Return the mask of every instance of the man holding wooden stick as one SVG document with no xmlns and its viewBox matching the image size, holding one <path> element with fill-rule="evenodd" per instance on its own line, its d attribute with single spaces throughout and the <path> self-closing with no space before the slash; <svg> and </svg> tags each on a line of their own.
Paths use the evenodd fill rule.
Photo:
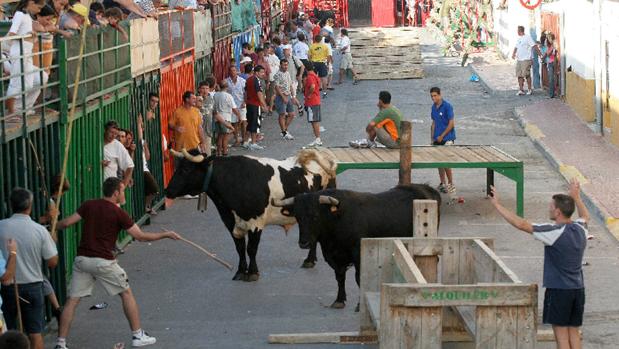
<svg viewBox="0 0 619 349">
<path fill-rule="evenodd" d="M 580 196 L 580 184 L 576 179 L 570 183 L 569 194 L 557 194 L 553 196 L 549 206 L 549 218 L 555 223 L 543 224 L 533 224 L 511 212 L 501 205 L 496 190 L 492 187 L 491 201 L 501 216 L 510 224 L 520 230 L 533 235 L 534 238 L 544 243 L 544 268 L 543 285 L 546 289 L 545 293 L 543 311 L 543 323 L 552 325 L 558 349 L 578 349 L 582 348 L 579 329 L 582 325 L 585 301 L 585 292 L 582 267 L 583 257 L 587 241 L 587 223 L 589 219 L 589 213 Z M 580 219 L 572 221 L 571 217 L 577 208 Z"/>
<path fill-rule="evenodd" d="M 127 213 L 118 206 L 125 203 L 124 184 L 120 179 L 112 177 L 105 180 L 103 184 L 104 199 L 90 200 L 85 202 L 78 208 L 77 212 L 58 223 L 58 229 L 64 229 L 84 219 L 82 236 L 73 267 L 73 274 L 69 290 L 69 297 L 66 302 L 61 318 L 56 349 L 66 349 L 66 339 L 77 307 L 81 299 L 91 295 L 95 282 L 99 280 L 109 295 L 120 295 L 123 304 L 123 308 L 132 332 L 132 346 L 139 347 L 154 344 L 156 340 L 141 329 L 138 307 L 128 282 L 128 278 L 125 272 L 117 263 L 115 257 L 112 253 L 120 231 L 125 230 L 138 241 L 154 241 L 166 238 L 177 240 L 182 238 L 173 231 L 167 231 L 160 233 L 145 233 L 133 221 Z"/>
</svg>

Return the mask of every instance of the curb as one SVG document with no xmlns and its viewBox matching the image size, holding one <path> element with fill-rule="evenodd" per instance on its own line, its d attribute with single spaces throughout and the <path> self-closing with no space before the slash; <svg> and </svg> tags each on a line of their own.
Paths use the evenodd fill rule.
<svg viewBox="0 0 619 349">
<path fill-rule="evenodd" d="M 526 134 L 531 140 L 535 146 L 544 156 L 550 163 L 554 169 L 560 173 L 563 178 L 567 181 L 574 177 L 580 177 L 581 180 L 587 180 L 578 170 L 570 166 L 564 164 L 550 151 L 548 146 L 544 143 L 543 139 L 544 135 L 535 124 L 528 122 L 523 115 L 523 107 L 515 107 L 513 114 Z M 611 215 L 585 190 L 581 189 L 582 198 L 588 210 L 596 217 L 601 220 L 606 231 L 610 234 L 619 242 L 619 220 Z"/>
<path fill-rule="evenodd" d="M 479 78 L 479 82 L 486 92 L 491 96 L 506 97 L 514 95 L 519 91 L 517 89 L 509 90 L 499 90 L 495 89 L 488 85 L 488 84 L 482 76 L 477 69 L 475 64 L 468 64 L 472 73 L 476 74 Z"/>
</svg>

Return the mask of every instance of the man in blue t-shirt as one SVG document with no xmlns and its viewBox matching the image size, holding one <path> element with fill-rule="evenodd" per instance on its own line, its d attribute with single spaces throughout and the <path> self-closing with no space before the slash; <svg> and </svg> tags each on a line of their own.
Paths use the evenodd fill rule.
<svg viewBox="0 0 619 349">
<path fill-rule="evenodd" d="M 432 125 L 431 126 L 431 144 L 436 146 L 453 145 L 456 139 L 455 130 L 455 122 L 453 108 L 450 103 L 442 99 L 440 87 L 431 87 L 430 93 L 433 103 L 431 110 Z M 437 189 L 443 193 L 453 193 L 457 190 L 453 182 L 453 176 L 451 168 L 439 168 L 440 183 Z"/>
<path fill-rule="evenodd" d="M 577 180 L 570 182 L 569 195 L 561 194 L 554 195 L 550 204 L 549 218 L 555 223 L 547 224 L 532 224 L 500 205 L 496 190 L 492 186 L 491 201 L 497 210 L 505 220 L 518 229 L 530 234 L 536 239 L 544 243 L 544 262 L 543 285 L 546 289 L 544 298 L 543 317 L 543 323 L 552 325 L 558 348 L 581 349 L 581 342 L 579 328 L 582 324 L 585 300 L 585 291 L 582 267 L 582 263 L 587 240 L 587 223 L 589 219 L 589 214 L 580 196 L 580 186 Z M 571 217 L 577 207 L 580 218 L 572 222 Z"/>
</svg>

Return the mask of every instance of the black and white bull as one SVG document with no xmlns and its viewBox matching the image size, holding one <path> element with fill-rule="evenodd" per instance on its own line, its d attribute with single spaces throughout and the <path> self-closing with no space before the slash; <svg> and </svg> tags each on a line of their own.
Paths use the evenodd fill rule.
<svg viewBox="0 0 619 349">
<path fill-rule="evenodd" d="M 362 238 L 395 237 L 411 237 L 413 228 L 413 200 L 422 199 L 436 200 L 440 204 L 441 197 L 437 190 L 425 184 L 399 185 L 391 190 L 375 194 L 333 189 L 322 190 L 317 192 L 300 194 L 292 198 L 274 202 L 274 204 L 281 207 L 282 214 L 296 217 L 299 227 L 299 246 L 305 250 L 319 241 L 324 258 L 334 270 L 338 286 L 337 297 L 331 308 L 343 308 L 346 302 L 345 279 L 347 269 L 353 264 L 355 268 L 355 276 L 358 286 L 360 281 L 360 247 Z"/>
<path fill-rule="evenodd" d="M 294 217 L 282 215 L 280 208 L 272 206 L 272 201 L 294 196 L 302 193 L 335 187 L 336 162 L 316 150 L 302 150 L 296 156 L 280 161 L 268 158 L 260 158 L 248 156 L 216 157 L 205 157 L 196 150 L 172 153 L 176 156 L 183 158 L 166 188 L 166 199 L 173 199 L 186 195 L 197 195 L 205 192 L 214 203 L 224 224 L 233 237 L 239 257 L 238 269 L 233 280 L 256 281 L 260 277 L 256 260 L 256 256 L 262 231 L 268 225 L 281 225 L 286 231 L 297 222 Z M 316 247 L 314 243 L 302 266 L 308 268 L 313 267 L 316 261 Z M 250 257 L 247 265 L 246 253 Z"/>
</svg>

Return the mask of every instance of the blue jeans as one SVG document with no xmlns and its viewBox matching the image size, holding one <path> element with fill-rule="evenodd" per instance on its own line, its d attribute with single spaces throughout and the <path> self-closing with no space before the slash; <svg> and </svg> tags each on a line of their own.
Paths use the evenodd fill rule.
<svg viewBox="0 0 619 349">
<path fill-rule="evenodd" d="M 555 69 L 554 67 L 555 63 L 547 63 L 548 79 L 548 92 L 550 97 L 553 98 L 555 97 Z"/>
</svg>

